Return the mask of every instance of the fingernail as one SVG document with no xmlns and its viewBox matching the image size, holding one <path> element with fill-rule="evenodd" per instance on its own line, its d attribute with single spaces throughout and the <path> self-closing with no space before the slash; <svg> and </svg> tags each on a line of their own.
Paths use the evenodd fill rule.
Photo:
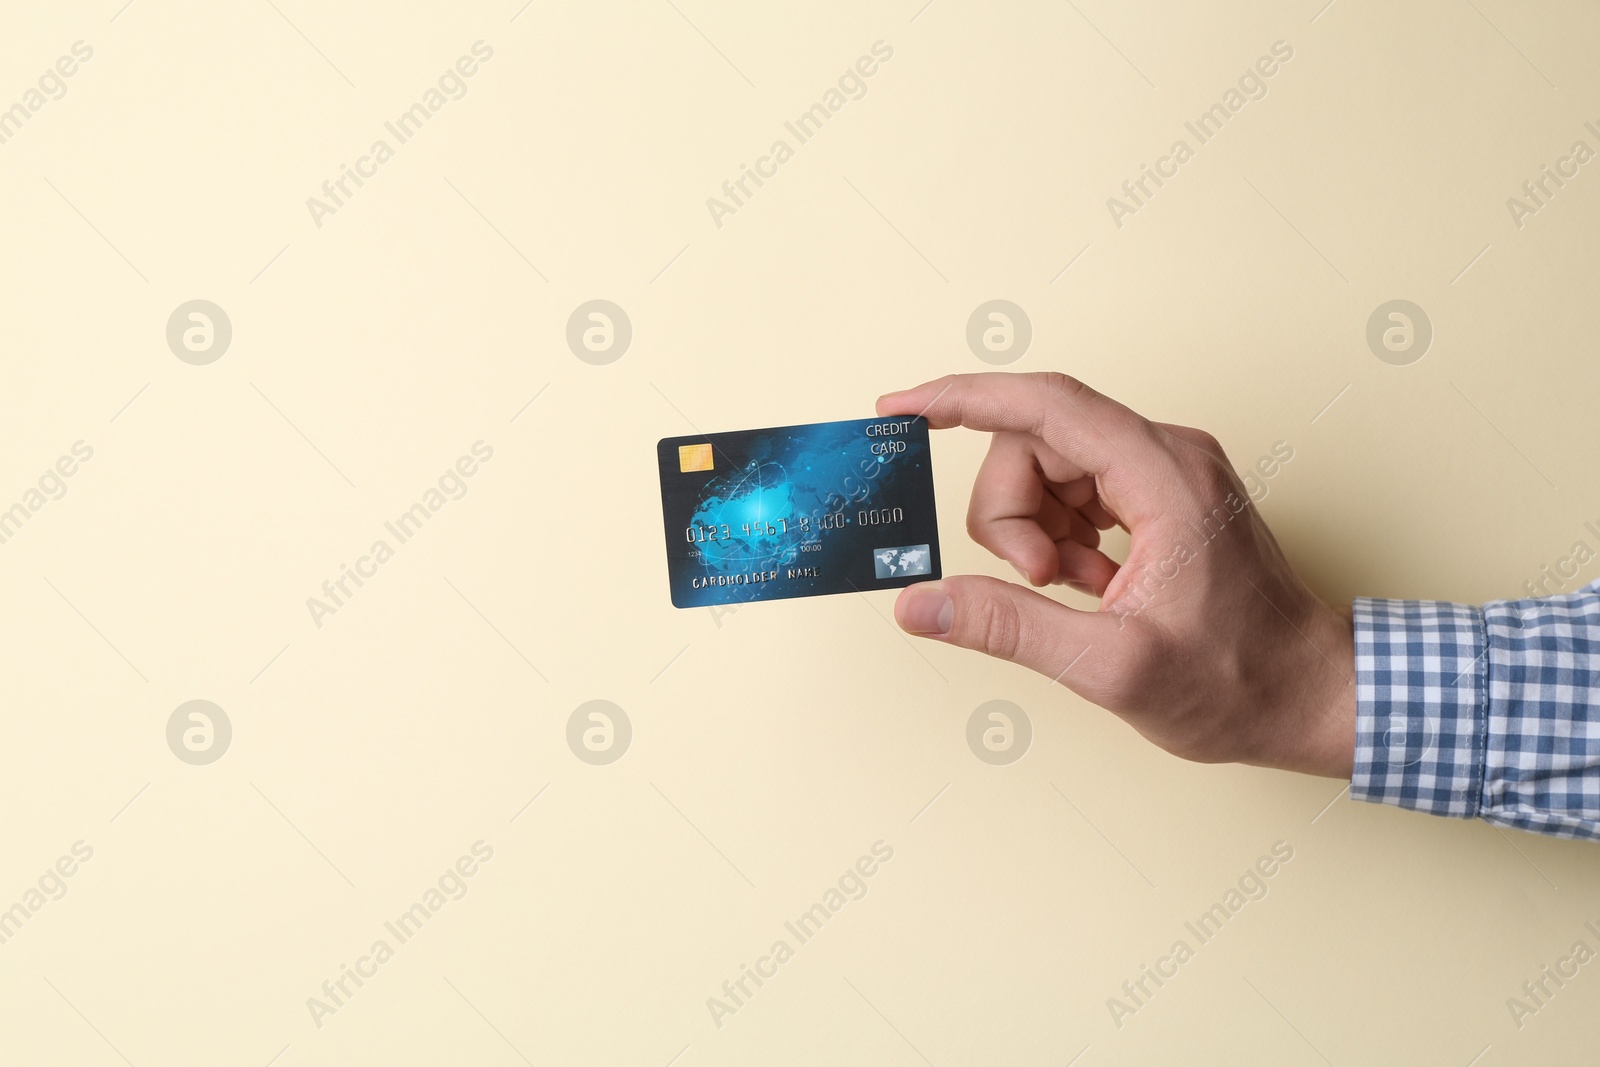
<svg viewBox="0 0 1600 1067">
<path fill-rule="evenodd" d="M 949 633 L 953 617 L 953 602 L 935 582 L 917 587 L 905 597 L 900 614 L 902 627 L 910 633 L 925 635 L 943 635 Z"/>
</svg>

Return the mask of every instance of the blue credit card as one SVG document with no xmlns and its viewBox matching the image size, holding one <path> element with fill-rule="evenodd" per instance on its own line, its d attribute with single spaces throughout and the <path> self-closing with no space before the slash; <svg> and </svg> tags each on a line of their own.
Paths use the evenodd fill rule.
<svg viewBox="0 0 1600 1067">
<path fill-rule="evenodd" d="M 941 577 L 927 419 L 921 417 L 891 417 L 664 438 L 658 449 L 670 593 L 674 606 L 685 608 L 900 587 Z"/>
</svg>

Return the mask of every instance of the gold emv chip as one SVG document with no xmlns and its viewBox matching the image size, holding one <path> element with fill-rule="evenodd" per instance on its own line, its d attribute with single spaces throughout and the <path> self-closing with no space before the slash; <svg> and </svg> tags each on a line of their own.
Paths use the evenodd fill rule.
<svg viewBox="0 0 1600 1067">
<path fill-rule="evenodd" d="M 680 472 L 708 471 L 713 469 L 713 449 L 710 443 L 679 445 Z"/>
</svg>

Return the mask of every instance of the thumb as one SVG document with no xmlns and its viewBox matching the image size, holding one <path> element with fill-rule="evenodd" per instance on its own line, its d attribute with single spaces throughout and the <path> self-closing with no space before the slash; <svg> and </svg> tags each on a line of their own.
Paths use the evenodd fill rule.
<svg viewBox="0 0 1600 1067">
<path fill-rule="evenodd" d="M 971 649 L 1030 668 L 1092 698 L 1098 688 L 1088 670 L 1063 677 L 1095 642 L 1110 644 L 1117 634 L 1117 622 L 1110 613 L 1078 611 L 1032 590 L 990 577 L 967 575 L 909 586 L 900 594 L 895 607 L 896 622 L 908 633 Z"/>
</svg>

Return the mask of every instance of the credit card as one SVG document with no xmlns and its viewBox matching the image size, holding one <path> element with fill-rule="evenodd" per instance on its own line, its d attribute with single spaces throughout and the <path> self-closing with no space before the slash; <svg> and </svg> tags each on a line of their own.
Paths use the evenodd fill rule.
<svg viewBox="0 0 1600 1067">
<path fill-rule="evenodd" d="M 927 419 L 919 416 L 867 419 L 666 438 L 657 443 L 670 592 L 674 606 L 686 608 L 901 587 L 941 577 Z"/>
</svg>

